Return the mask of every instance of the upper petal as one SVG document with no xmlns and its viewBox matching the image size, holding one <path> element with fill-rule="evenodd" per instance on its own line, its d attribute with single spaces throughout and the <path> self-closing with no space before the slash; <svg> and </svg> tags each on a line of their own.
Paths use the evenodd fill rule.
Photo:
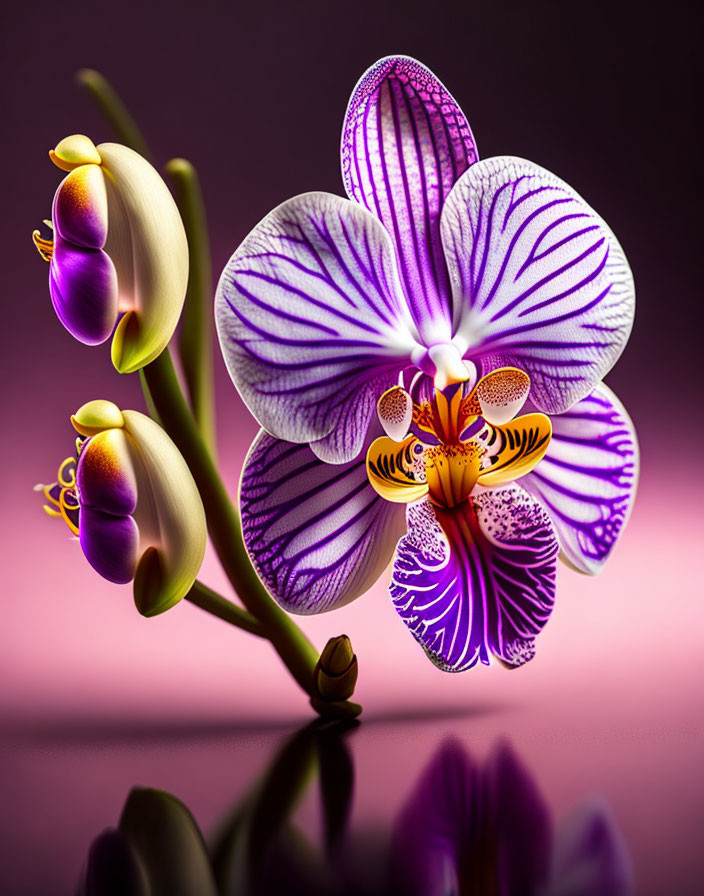
<svg viewBox="0 0 704 896">
<path fill-rule="evenodd" d="M 442 218 L 442 236 L 455 299 L 455 342 L 467 357 L 482 359 L 484 370 L 507 365 L 525 370 L 531 377 L 531 397 L 539 410 L 559 414 L 587 395 L 617 360 L 631 331 L 634 309 L 634 284 L 624 253 L 606 224 L 566 183 L 533 163 L 510 157 L 499 157 L 480 162 L 470 168 L 457 183 L 445 205 Z"/>
<path fill-rule="evenodd" d="M 394 240 L 402 279 L 415 322 L 426 344 L 448 341 L 451 334 L 451 292 L 440 239 L 440 214 L 445 200 L 457 179 L 477 158 L 476 145 L 467 121 L 454 99 L 432 72 L 416 60 L 401 55 L 381 59 L 363 75 L 352 94 L 344 122 L 341 147 L 343 180 L 348 195 L 374 213 L 383 223 Z"/>
<path fill-rule="evenodd" d="M 217 288 L 215 311 L 221 348 L 232 379 L 251 412 L 269 433 L 291 442 L 309 442 L 325 439 L 338 425 L 344 429 L 344 439 L 332 438 L 327 446 L 326 460 L 347 461 L 359 453 L 378 396 L 395 381 L 399 369 L 407 363 L 415 343 L 396 271 L 392 244 L 386 231 L 372 215 L 352 202 L 330 194 L 310 193 L 293 198 L 275 209 L 252 231 L 228 262 Z"/>
<path fill-rule="evenodd" d="M 403 508 L 383 500 L 368 484 L 364 455 L 351 463 L 331 465 L 320 461 L 307 446 L 280 441 L 261 431 L 252 445 L 244 466 L 240 488 L 240 501 L 243 535 L 248 552 L 258 574 L 276 600 L 288 611 L 303 614 L 319 613 L 345 604 L 364 593 L 376 580 L 390 560 L 396 543 L 404 528 Z"/>
<path fill-rule="evenodd" d="M 623 406 L 611 390 L 602 383 L 591 394 L 565 413 L 552 417 L 553 437 L 540 465 L 521 480 L 521 484 L 544 504 L 550 514 L 558 535 L 563 558 L 582 573 L 596 574 L 609 556 L 622 532 L 633 504 L 639 471 L 639 450 L 634 426 Z"/>
<path fill-rule="evenodd" d="M 396 609 L 433 662 L 445 671 L 459 672 L 472 667 L 479 661 L 488 665 L 490 650 L 506 665 L 519 666 L 534 655 L 534 640 L 550 616 L 554 599 L 557 541 L 546 511 L 522 489 L 514 485 L 503 489 L 482 491 L 451 510 L 434 509 L 428 500 L 410 505 L 407 512 L 408 534 L 399 541 L 390 590 Z"/>
</svg>

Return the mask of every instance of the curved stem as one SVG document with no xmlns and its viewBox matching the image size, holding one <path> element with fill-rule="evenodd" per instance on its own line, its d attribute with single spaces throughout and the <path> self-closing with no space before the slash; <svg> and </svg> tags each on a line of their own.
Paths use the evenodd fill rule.
<svg viewBox="0 0 704 896">
<path fill-rule="evenodd" d="M 165 428 L 181 452 L 193 475 L 205 506 L 210 537 L 223 568 L 246 609 L 260 621 L 264 632 L 297 682 L 309 696 L 315 696 L 313 673 L 318 657 L 316 649 L 293 621 L 269 596 L 249 560 L 242 537 L 238 515 L 224 487 L 182 394 L 168 348 L 156 360 L 144 368 L 144 374 L 153 402 Z"/>
<path fill-rule="evenodd" d="M 217 462 L 215 447 L 215 421 L 213 395 L 212 307 L 212 287 L 211 260 L 206 217 L 198 177 L 192 164 L 185 159 L 175 158 L 166 163 L 165 172 L 171 184 L 184 225 L 189 247 L 189 271 L 188 284 L 181 322 L 178 347 L 195 420 L 213 459 Z"/>
<path fill-rule="evenodd" d="M 138 126 L 116 92 L 103 75 L 93 69 L 81 69 L 76 74 L 76 82 L 89 93 L 112 126 L 116 133 L 123 143 L 148 159 L 150 154 L 147 143 Z"/>
<path fill-rule="evenodd" d="M 266 637 L 261 624 L 254 616 L 231 602 L 198 580 L 196 580 L 190 591 L 185 598 L 194 605 L 225 621 L 260 637 Z"/>
</svg>

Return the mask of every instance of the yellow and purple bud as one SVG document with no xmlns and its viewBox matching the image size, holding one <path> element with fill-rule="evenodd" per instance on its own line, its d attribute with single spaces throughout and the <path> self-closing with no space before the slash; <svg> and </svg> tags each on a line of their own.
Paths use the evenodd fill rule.
<svg viewBox="0 0 704 896">
<path fill-rule="evenodd" d="M 44 240 L 36 230 L 32 236 L 39 252 L 50 264 L 50 293 L 58 318 L 74 337 L 85 344 L 96 345 L 105 342 L 113 332 L 112 361 L 120 373 L 134 372 L 154 360 L 168 344 L 180 317 L 188 280 L 188 247 L 184 228 L 175 202 L 160 175 L 142 156 L 125 146 L 107 142 L 96 147 L 88 137 L 77 134 L 63 139 L 49 154 L 55 164 L 68 173 L 56 191 L 52 209 L 53 240 Z"/>
<path fill-rule="evenodd" d="M 110 581 L 123 584 L 134 580 L 134 599 L 139 612 L 146 616 L 154 616 L 172 607 L 185 596 L 193 585 L 203 560 L 206 541 L 206 523 L 204 509 L 192 475 L 177 448 L 161 427 L 148 417 L 136 411 L 122 411 L 111 402 L 99 400 L 83 405 L 70 420 L 80 437 L 78 458 L 73 473 L 65 461 L 59 472 L 59 494 L 56 486 L 43 487 L 49 503 L 46 508 L 51 515 L 64 517 L 79 539 L 84 555 L 98 573 Z"/>
</svg>

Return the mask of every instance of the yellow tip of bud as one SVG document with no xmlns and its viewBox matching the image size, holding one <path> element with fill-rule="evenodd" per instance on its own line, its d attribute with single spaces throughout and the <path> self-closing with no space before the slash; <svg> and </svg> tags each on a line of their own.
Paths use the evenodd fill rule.
<svg viewBox="0 0 704 896">
<path fill-rule="evenodd" d="M 60 141 L 54 149 L 49 151 L 50 158 L 54 164 L 62 170 L 69 172 L 82 165 L 89 164 L 101 165 L 101 156 L 93 142 L 85 135 L 78 134 L 67 137 Z"/>
<path fill-rule="evenodd" d="M 81 435 L 89 437 L 108 429 L 123 428 L 124 420 L 121 410 L 112 402 L 105 400 L 93 400 L 80 407 L 75 414 L 71 416 L 71 422 L 75 430 Z"/>
</svg>

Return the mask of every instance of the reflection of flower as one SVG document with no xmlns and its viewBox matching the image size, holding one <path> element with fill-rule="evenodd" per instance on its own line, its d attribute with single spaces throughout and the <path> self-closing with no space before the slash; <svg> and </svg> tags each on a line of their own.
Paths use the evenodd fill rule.
<svg viewBox="0 0 704 896">
<path fill-rule="evenodd" d="M 281 204 L 256 227 L 230 259 L 218 285 L 216 316 L 222 351 L 236 387 L 264 430 L 253 444 L 242 476 L 241 503 L 245 542 L 258 573 L 278 602 L 291 612 L 316 613 L 337 607 L 363 594 L 388 564 L 399 541 L 391 590 L 398 611 L 438 666 L 459 672 L 495 654 L 508 666 L 520 665 L 533 655 L 533 642 L 552 610 L 557 537 L 565 559 L 580 570 L 595 573 L 609 554 L 623 526 L 633 495 L 637 462 L 634 432 L 626 414 L 600 380 L 618 358 L 631 328 L 634 297 L 632 277 L 621 248 L 606 225 L 569 186 L 529 161 L 505 157 L 478 162 L 473 136 L 461 111 L 436 76 L 412 59 L 395 57 L 381 60 L 364 75 L 352 96 L 343 128 L 342 168 L 349 200 L 323 193 L 308 193 Z M 535 413 L 510 421 L 528 397 Z M 388 437 L 375 441 L 375 406 Z M 407 515 L 378 497 L 409 503 Z M 368 452 L 368 472 L 377 494 L 369 488 L 362 451 Z"/>
<path fill-rule="evenodd" d="M 71 420 L 79 436 L 77 462 L 70 458 L 61 464 L 57 484 L 41 487 L 48 503 L 44 507 L 51 516 L 62 516 L 78 539 L 85 556 L 98 573 L 112 582 L 125 583 L 134 579 L 135 603 L 142 614 L 152 616 L 167 610 L 184 597 L 192 586 L 203 559 L 206 539 L 206 523 L 202 503 L 192 476 L 179 452 L 167 434 L 151 419 L 136 411 L 122 411 L 109 401 L 92 401 L 80 408 Z"/>
<path fill-rule="evenodd" d="M 155 169 L 141 155 L 122 145 L 107 142 L 97 147 L 84 135 L 74 135 L 63 139 L 49 155 L 57 166 L 68 173 L 56 191 L 52 212 L 53 240 L 44 240 L 36 230 L 33 237 L 41 255 L 50 262 L 50 290 L 54 308 L 63 325 L 80 341 L 92 345 L 106 341 L 113 331 L 112 357 L 115 368 L 124 373 L 135 371 L 155 359 L 168 344 L 180 317 L 188 278 L 188 246 L 180 215 L 168 189 Z"/>
<path fill-rule="evenodd" d="M 508 744 L 495 748 L 484 766 L 477 764 L 457 742 L 449 741 L 436 753 L 396 823 L 392 851 L 392 876 L 395 892 L 407 896 L 459 896 L 464 893 L 480 893 L 485 896 L 626 896 L 633 892 L 631 865 L 619 833 L 607 807 L 598 801 L 582 807 L 554 833 L 549 811 L 532 778 Z"/>
<path fill-rule="evenodd" d="M 348 822 L 354 796 L 355 769 L 345 741 L 347 726 L 314 723 L 291 735 L 262 774 L 219 823 L 208 846 L 187 806 L 166 792 L 140 787 L 130 791 L 117 828 L 108 828 L 92 843 L 83 877 L 82 896 L 112 893 L 162 893 L 198 896 L 215 893 L 250 896 L 286 893 L 292 896 L 475 896 L 629 896 L 633 891 L 630 859 L 607 805 L 595 799 L 583 805 L 554 831 L 549 810 L 531 777 L 509 746 L 496 748 L 484 765 L 477 764 L 458 743 L 448 742 L 438 750 L 393 824 L 390 839 L 383 830 L 349 830 Z M 310 791 L 317 770 L 321 799 L 323 843 L 310 842 L 296 822 L 296 808 Z M 115 881 L 126 882 L 116 890 Z"/>
</svg>

